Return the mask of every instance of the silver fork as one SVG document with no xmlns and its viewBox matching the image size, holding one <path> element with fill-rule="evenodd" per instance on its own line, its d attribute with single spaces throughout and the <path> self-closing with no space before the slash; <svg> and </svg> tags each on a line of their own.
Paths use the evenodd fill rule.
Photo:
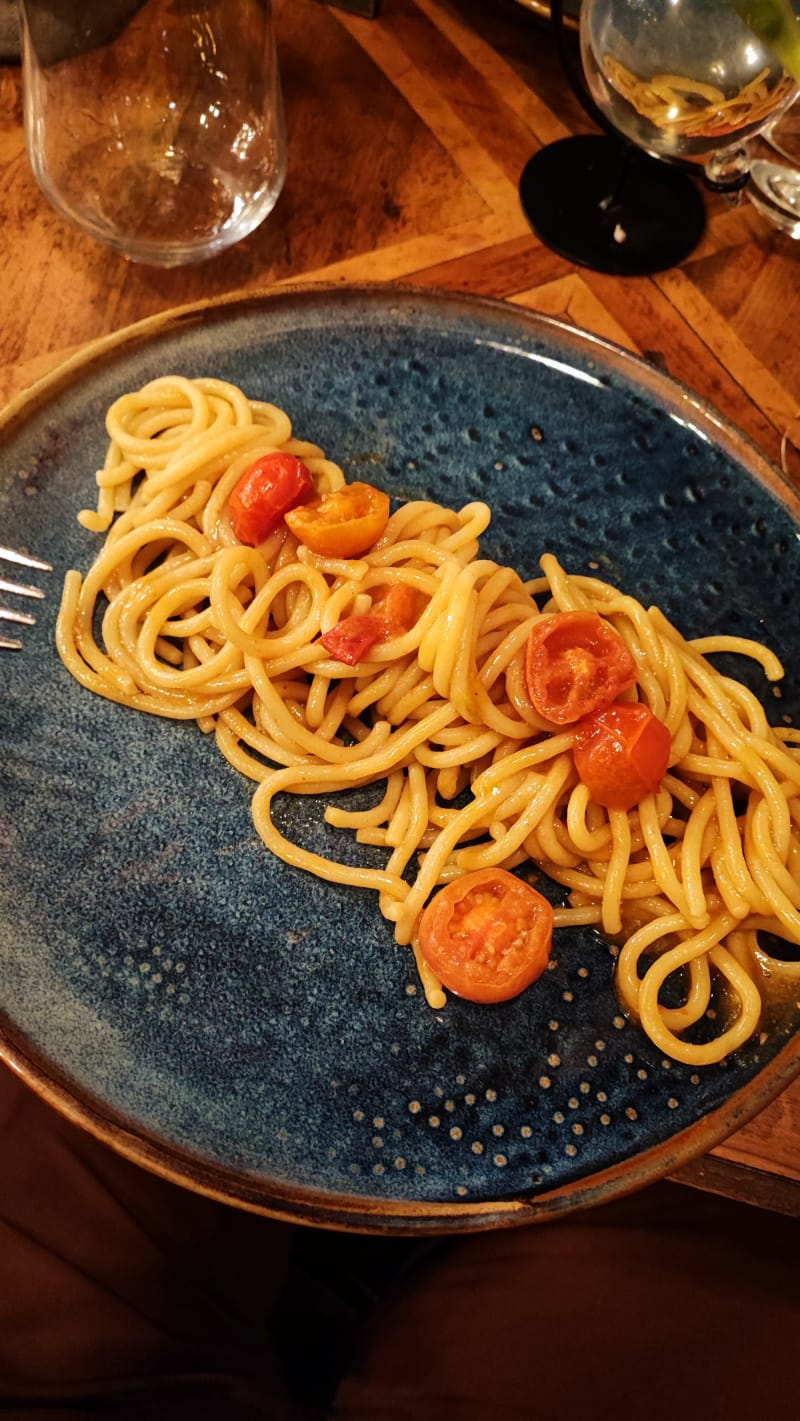
<svg viewBox="0 0 800 1421">
<path fill-rule="evenodd" d="M 8 562 L 18 566 L 47 572 L 52 570 L 52 566 L 47 562 L 10 548 L 0 546 L 0 561 Z M 0 592 L 32 599 L 43 599 L 45 594 L 37 585 L 17 582 L 0 577 Z M 28 612 L 0 606 L 0 621 L 7 621 L 23 625 L 34 625 L 36 617 Z M 19 638 L 0 636 L 0 650 L 21 650 L 23 643 Z"/>
</svg>

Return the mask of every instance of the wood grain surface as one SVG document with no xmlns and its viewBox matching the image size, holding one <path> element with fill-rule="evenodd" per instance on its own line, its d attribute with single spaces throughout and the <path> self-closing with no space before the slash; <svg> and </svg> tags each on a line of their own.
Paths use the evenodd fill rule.
<svg viewBox="0 0 800 1421">
<path fill-rule="evenodd" d="M 519 207 L 518 180 L 527 159 L 544 144 L 593 127 L 563 78 L 547 20 L 514 0 L 385 0 L 372 20 L 314 0 L 279 0 L 274 4 L 289 137 L 289 170 L 284 192 L 268 222 L 238 246 L 205 265 L 167 271 L 132 265 L 69 227 L 48 205 L 31 175 L 24 144 L 20 69 L 12 63 L 0 68 L 0 401 L 8 400 L 85 343 L 150 314 L 220 294 L 310 280 L 408 282 L 500 297 L 596 332 L 653 361 L 706 398 L 778 463 L 784 434 L 797 432 L 800 390 L 797 332 L 800 319 L 800 246 L 768 225 L 744 198 L 736 203 L 707 193 L 708 230 L 684 264 L 651 278 L 620 279 L 577 268 L 538 242 Z M 800 1214 L 800 1083 L 796 1081 L 778 1100 L 685 1175 L 691 1181 Z"/>
</svg>

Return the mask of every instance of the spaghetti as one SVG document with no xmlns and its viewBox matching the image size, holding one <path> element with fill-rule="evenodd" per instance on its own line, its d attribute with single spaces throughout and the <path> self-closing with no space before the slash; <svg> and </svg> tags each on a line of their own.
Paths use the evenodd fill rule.
<svg viewBox="0 0 800 1421">
<path fill-rule="evenodd" d="M 616 982 L 623 1004 L 665 1055 L 697 1065 L 721 1060 L 752 1035 L 760 1023 L 764 973 L 798 974 L 799 967 L 766 957 L 762 933 L 800 944 L 800 731 L 771 728 L 759 701 L 745 686 L 714 669 L 708 655 L 731 651 L 755 659 L 771 682 L 783 675 L 778 658 L 761 644 L 721 635 L 687 642 L 662 614 L 594 577 L 568 575 L 551 553 L 541 557 L 542 576 L 530 581 L 479 553 L 491 510 L 482 502 L 455 511 L 421 499 L 397 507 L 374 546 L 359 558 L 328 558 L 299 545 L 284 523 L 255 548 L 237 543 L 228 515 L 229 495 L 252 462 L 275 449 L 302 457 L 321 493 L 343 488 L 344 474 L 317 446 L 294 438 L 287 414 L 220 381 L 166 376 L 116 400 L 106 417 L 110 442 L 95 509 L 78 515 L 83 525 L 106 536 L 89 574 L 67 573 L 57 631 L 59 654 L 75 678 L 97 694 L 142 711 L 197 722 L 233 766 L 256 783 L 252 816 L 265 845 L 282 860 L 331 881 L 374 891 L 398 943 L 414 946 L 428 1002 L 441 1007 L 445 994 L 415 944 L 419 916 L 435 889 L 472 870 L 534 864 L 568 892 L 555 926 L 590 925 L 620 944 Z M 555 728 L 533 710 L 524 682 L 524 650 L 533 624 L 555 610 L 598 612 L 620 633 L 636 662 L 637 684 L 623 696 L 644 701 L 669 729 L 673 748 L 661 788 L 627 811 L 600 808 L 577 777 L 573 756 L 574 727 Z M 276 794 L 323 794 L 379 783 L 379 802 L 358 812 L 330 803 L 326 821 L 387 852 L 384 868 L 353 867 L 321 856 L 282 835 L 271 813 Z M 399 584 L 413 588 L 420 611 L 413 625 L 376 645 L 353 667 L 334 659 L 319 639 L 346 616 L 368 612 L 381 590 Z M 730 1001 L 725 1021 L 716 1021 L 717 983 Z"/>
</svg>

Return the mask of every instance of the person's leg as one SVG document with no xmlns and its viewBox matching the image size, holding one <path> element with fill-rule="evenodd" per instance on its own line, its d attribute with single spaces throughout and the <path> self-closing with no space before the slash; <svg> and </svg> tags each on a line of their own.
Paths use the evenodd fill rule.
<svg viewBox="0 0 800 1421">
<path fill-rule="evenodd" d="M 274 1309 L 285 1278 L 295 1230 L 197 1196 L 139 1169 L 56 1114 L 0 1064 L 0 1417 L 38 1421 L 56 1418 L 131 1416 L 138 1421 L 250 1421 L 262 1415 L 278 1421 L 297 1415 L 280 1377 L 272 1339 Z"/>
<path fill-rule="evenodd" d="M 381 1311 L 358 1363 L 341 1383 L 334 1413 L 338 1421 L 506 1421 L 641 1416 L 643 1421 L 792 1421 L 799 1415 L 795 1341 L 800 1320 L 797 1285 L 798 1223 L 665 1184 L 584 1215 L 526 1229 L 441 1242 Z M 132 1421 L 279 1421 L 296 1414 L 277 1371 L 273 1343 L 276 1305 L 296 1231 L 199 1198 L 138 1170 L 59 1118 L 0 1067 L 0 1417 L 3 1421 L 84 1421 L 128 1416 Z M 335 1313 L 342 1297 L 342 1278 L 383 1293 L 383 1276 L 404 1261 L 388 1241 L 322 1239 L 302 1233 L 313 1284 L 319 1277 L 329 1286 Z M 302 1331 L 307 1319 L 326 1315 L 313 1301 L 303 1275 L 285 1326 Z M 314 1321 L 305 1332 L 309 1369 L 314 1365 Z M 353 1322 L 371 1310 L 354 1296 Z"/>
<path fill-rule="evenodd" d="M 800 1402 L 797 1362 L 800 1327 L 800 1223 L 669 1183 L 561 1221 L 466 1238 L 443 1246 L 378 1316 L 360 1357 L 341 1384 L 334 1410 L 335 1421 L 553 1421 L 754 1421 L 798 1421 Z"/>
</svg>

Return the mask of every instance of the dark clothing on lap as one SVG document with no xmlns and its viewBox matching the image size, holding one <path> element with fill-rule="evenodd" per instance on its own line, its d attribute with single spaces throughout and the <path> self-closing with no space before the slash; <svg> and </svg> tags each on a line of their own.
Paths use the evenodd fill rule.
<svg viewBox="0 0 800 1421">
<path fill-rule="evenodd" d="M 136 1167 L 56 1114 L 0 1065 L 0 1421 L 311 1421 L 585 1421 L 754 1421 L 798 1421 L 797 1340 L 800 1329 L 798 1222 L 667 1183 L 581 1214 L 538 1225 L 431 1243 L 322 1234 L 261 1218 L 189 1193 Z"/>
</svg>

